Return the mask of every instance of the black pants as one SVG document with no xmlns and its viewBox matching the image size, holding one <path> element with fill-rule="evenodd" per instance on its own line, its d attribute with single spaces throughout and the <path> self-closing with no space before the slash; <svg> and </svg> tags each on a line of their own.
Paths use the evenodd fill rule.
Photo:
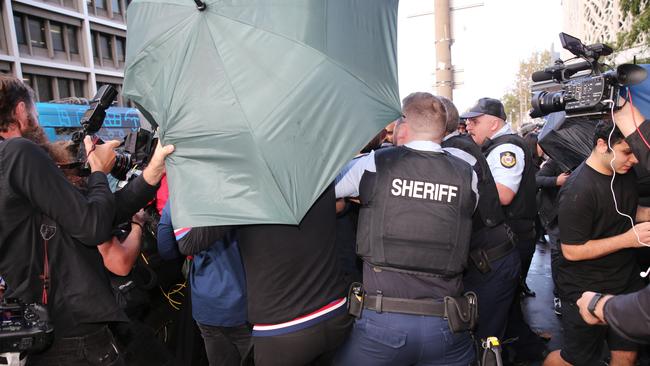
<svg viewBox="0 0 650 366">
<path fill-rule="evenodd" d="M 252 356 L 249 352 L 243 365 L 251 365 L 251 358 L 254 358 L 254 366 L 277 366 L 331 365 L 336 352 L 346 339 L 353 323 L 353 318 L 347 314 L 342 314 L 305 329 L 288 334 L 277 336 L 252 338 Z"/>
<path fill-rule="evenodd" d="M 98 330 L 84 336 L 65 338 L 55 340 L 54 344 L 48 350 L 41 354 L 29 356 L 28 363 L 29 366 L 125 366 L 124 361 L 117 349 L 115 340 L 107 325 Z"/>
<path fill-rule="evenodd" d="M 251 336 L 251 330 L 248 324 L 235 327 L 223 327 L 206 325 L 197 323 L 204 341 L 206 352 L 210 366 L 238 366 L 248 350 L 250 346 Z"/>
</svg>

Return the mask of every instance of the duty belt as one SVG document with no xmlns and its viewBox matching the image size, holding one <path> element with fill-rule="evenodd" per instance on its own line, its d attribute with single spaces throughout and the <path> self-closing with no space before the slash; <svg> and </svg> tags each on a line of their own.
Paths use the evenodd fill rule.
<svg viewBox="0 0 650 366">
<path fill-rule="evenodd" d="M 515 248 L 515 244 L 511 240 L 507 240 L 507 241 L 501 244 L 487 250 L 483 249 L 477 249 L 477 251 L 483 251 L 488 261 L 491 262 L 495 261 L 504 257 L 508 254 Z"/>
<path fill-rule="evenodd" d="M 487 273 L 491 271 L 490 263 L 495 261 L 504 257 L 512 251 L 515 247 L 515 243 L 511 240 L 507 240 L 507 241 L 501 244 L 489 249 L 480 249 L 474 250 L 469 253 L 469 257 L 471 261 L 475 266 L 481 273 Z"/>
<path fill-rule="evenodd" d="M 363 307 L 366 309 L 373 310 L 379 312 L 391 312 L 415 315 L 438 316 L 442 317 L 445 316 L 445 306 L 444 302 L 437 302 L 431 299 L 419 299 L 421 300 L 386 297 L 380 294 L 376 295 L 367 295 L 366 293 L 364 300 Z"/>
</svg>

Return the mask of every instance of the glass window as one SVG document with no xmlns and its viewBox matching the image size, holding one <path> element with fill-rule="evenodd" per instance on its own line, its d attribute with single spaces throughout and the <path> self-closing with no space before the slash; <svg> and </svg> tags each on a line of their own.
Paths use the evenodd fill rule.
<svg viewBox="0 0 650 366">
<path fill-rule="evenodd" d="M 121 14 L 120 4 L 120 0 L 112 0 L 112 12 L 116 14 Z"/>
<path fill-rule="evenodd" d="M 123 62 L 125 61 L 125 39 L 120 37 L 116 37 L 117 54 L 118 60 L 118 61 Z"/>
<path fill-rule="evenodd" d="M 50 21 L 50 30 L 52 41 L 52 46 L 55 51 L 65 51 L 63 39 L 63 24 L 57 23 Z"/>
<path fill-rule="evenodd" d="M 105 9 L 106 7 L 106 0 L 94 0 L 95 4 L 95 7 L 99 9 Z"/>
<path fill-rule="evenodd" d="M 91 32 L 91 36 L 93 44 L 93 56 L 96 58 L 100 57 L 99 56 L 99 44 L 97 41 L 96 33 L 95 32 Z"/>
<path fill-rule="evenodd" d="M 99 37 L 100 41 L 100 47 L 102 55 L 103 60 L 112 60 L 112 37 L 105 35 L 101 35 L 101 33 Z"/>
<path fill-rule="evenodd" d="M 67 98 L 72 96 L 70 85 L 70 79 L 58 78 L 58 86 L 59 98 Z"/>
<path fill-rule="evenodd" d="M 36 85 L 37 83 L 39 101 L 44 102 L 49 101 L 53 99 L 52 90 L 52 80 L 50 77 L 42 76 L 36 76 Z"/>
<path fill-rule="evenodd" d="M 67 24 L 66 29 L 69 45 L 69 52 L 75 54 L 79 54 L 78 41 L 77 32 L 77 28 L 73 26 L 68 25 Z"/>
<path fill-rule="evenodd" d="M 40 19 L 30 17 L 28 20 L 31 43 L 32 47 L 46 48 L 44 22 Z"/>
<path fill-rule="evenodd" d="M 73 79 L 71 81 L 74 88 L 74 94 L 72 94 L 76 97 L 83 97 L 85 96 L 85 92 L 83 86 L 83 82 L 80 80 Z"/>
<path fill-rule="evenodd" d="M 22 15 L 14 15 L 14 20 L 17 39 L 18 44 L 22 44 L 27 45 L 26 41 L 23 22 L 22 19 Z"/>
</svg>

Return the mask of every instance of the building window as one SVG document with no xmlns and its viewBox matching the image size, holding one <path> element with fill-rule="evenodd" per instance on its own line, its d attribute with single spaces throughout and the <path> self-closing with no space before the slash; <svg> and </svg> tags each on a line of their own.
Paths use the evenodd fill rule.
<svg viewBox="0 0 650 366">
<path fill-rule="evenodd" d="M 94 31 L 92 32 L 93 46 L 93 54 L 96 66 L 119 69 L 124 66 L 125 58 L 125 52 L 126 38 L 115 35 Z"/>
<path fill-rule="evenodd" d="M 25 55 L 53 59 L 63 62 L 70 62 L 81 64 L 82 60 L 79 51 L 79 41 L 78 43 L 79 30 L 76 26 L 20 13 L 15 13 L 14 18 L 18 44 L 21 56 Z"/>
<path fill-rule="evenodd" d="M 50 25 L 50 33 L 52 41 L 53 50 L 58 51 L 65 52 L 64 43 L 64 35 L 63 30 L 64 28 L 62 24 L 53 22 L 51 20 Z"/>
<path fill-rule="evenodd" d="M 112 37 L 108 35 L 104 35 L 100 34 L 99 37 L 100 50 L 101 54 L 101 58 L 104 60 L 112 60 Z"/>
<path fill-rule="evenodd" d="M 33 74 L 25 73 L 22 80 L 33 88 L 38 102 L 47 102 L 53 100 L 75 97 L 85 97 L 84 84 L 83 80 Z"/>
<path fill-rule="evenodd" d="M 125 61 L 125 39 L 120 37 L 116 37 L 117 56 L 120 64 L 121 66 Z"/>
<path fill-rule="evenodd" d="M 68 25 L 65 26 L 68 41 L 69 49 L 70 53 L 77 54 L 79 54 L 78 41 L 78 32 L 76 27 Z"/>
<path fill-rule="evenodd" d="M 22 44 L 25 45 L 27 44 L 25 34 L 23 19 L 23 17 L 18 15 L 14 15 L 14 20 L 16 33 L 18 44 Z"/>
<path fill-rule="evenodd" d="M 103 17 L 124 23 L 128 1 L 122 0 L 87 0 L 86 2 L 88 9 L 89 14 L 97 16 Z"/>
<path fill-rule="evenodd" d="M 117 14 L 121 15 L 122 13 L 121 9 L 120 0 L 111 0 L 113 14 Z"/>
<path fill-rule="evenodd" d="M 28 17 L 29 32 L 31 47 L 46 48 L 45 37 L 45 33 L 44 22 L 40 18 L 36 18 Z"/>
</svg>

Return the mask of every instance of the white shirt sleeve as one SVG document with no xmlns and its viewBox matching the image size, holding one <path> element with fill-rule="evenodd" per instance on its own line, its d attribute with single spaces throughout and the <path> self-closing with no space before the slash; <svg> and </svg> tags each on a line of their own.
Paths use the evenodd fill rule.
<svg viewBox="0 0 650 366">
<path fill-rule="evenodd" d="M 353 160 L 348 163 L 342 170 L 337 177 L 335 181 L 335 188 L 336 198 L 351 197 L 359 197 L 359 185 L 362 177 L 365 171 L 376 172 L 376 167 L 375 162 L 374 151 L 371 151 L 369 154 Z"/>
<path fill-rule="evenodd" d="M 525 158 L 524 151 L 516 145 L 507 143 L 498 146 L 490 152 L 486 159 L 496 183 L 499 183 L 509 188 L 516 194 L 520 185 L 525 165 Z"/>
</svg>

